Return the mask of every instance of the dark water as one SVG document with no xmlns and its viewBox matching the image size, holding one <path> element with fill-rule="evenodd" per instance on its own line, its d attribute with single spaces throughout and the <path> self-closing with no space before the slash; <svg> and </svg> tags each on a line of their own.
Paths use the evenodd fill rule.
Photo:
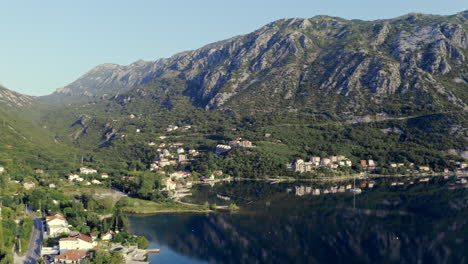
<svg viewBox="0 0 468 264">
<path fill-rule="evenodd" d="M 202 203 L 206 201 L 219 204 L 235 203 L 243 209 L 237 214 L 171 214 L 131 217 L 131 225 L 133 233 L 147 236 L 151 247 L 161 248 L 161 253 L 150 256 L 150 263 L 354 263 L 468 263 L 468 190 L 454 180 L 433 179 L 428 183 L 405 184 L 401 186 L 391 186 L 389 181 L 380 181 L 373 189 L 363 188 L 363 193 L 355 196 L 349 192 L 320 195 L 307 194 L 302 196 L 295 196 L 295 186 L 312 186 L 323 190 L 331 186 L 320 186 L 310 183 L 292 183 L 270 184 L 262 182 L 239 182 L 213 186 L 197 186 L 188 201 Z M 216 194 L 231 197 L 230 201 L 221 200 Z"/>
</svg>

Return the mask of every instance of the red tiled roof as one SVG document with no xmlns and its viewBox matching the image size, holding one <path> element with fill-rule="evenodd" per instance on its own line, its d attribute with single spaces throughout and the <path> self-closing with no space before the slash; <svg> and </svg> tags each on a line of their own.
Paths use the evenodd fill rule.
<svg viewBox="0 0 468 264">
<path fill-rule="evenodd" d="M 86 257 L 87 253 L 87 252 L 80 250 L 70 250 L 60 255 L 55 257 L 56 259 L 67 260 L 75 261 L 80 260 Z"/>
<path fill-rule="evenodd" d="M 72 237 L 61 238 L 60 241 L 75 241 L 79 239 L 89 243 L 92 243 L 93 241 L 94 240 L 90 237 L 86 235 L 81 234 L 77 234 L 79 235 L 76 235 Z"/>
<path fill-rule="evenodd" d="M 92 241 L 94 240 L 90 237 L 86 235 L 82 234 L 79 234 L 73 237 L 90 243 L 94 242 Z"/>
<path fill-rule="evenodd" d="M 47 216 L 46 218 L 46 222 L 47 222 L 57 219 L 61 220 L 65 220 L 65 218 L 60 215 L 56 214 L 58 215 L 51 216 Z"/>
<path fill-rule="evenodd" d="M 61 238 L 60 241 L 75 241 L 78 239 L 74 237 L 64 237 L 66 238 Z"/>
</svg>

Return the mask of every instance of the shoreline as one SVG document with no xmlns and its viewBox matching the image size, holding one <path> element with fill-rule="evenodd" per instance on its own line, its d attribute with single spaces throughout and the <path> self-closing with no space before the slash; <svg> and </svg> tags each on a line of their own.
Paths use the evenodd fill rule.
<svg viewBox="0 0 468 264">
<path fill-rule="evenodd" d="M 467 177 L 468 173 L 424 173 L 426 174 L 406 175 L 386 175 L 374 174 L 352 175 L 329 177 L 321 177 L 305 179 L 299 178 L 263 178 L 265 179 L 257 178 L 252 179 L 248 178 L 232 178 L 229 180 L 217 180 L 211 182 L 217 183 L 229 181 L 260 181 L 275 184 L 285 182 L 339 182 L 352 180 L 356 177 L 360 180 L 380 179 L 387 178 L 392 179 L 407 178 L 412 177 L 416 178 L 429 177 L 442 177 L 446 176 L 453 177 Z M 216 210 L 208 209 L 167 209 L 157 210 L 159 209 L 151 210 L 137 210 L 130 208 L 127 209 L 123 208 L 124 212 L 132 216 L 158 214 L 196 214 L 219 213 L 225 213 L 230 210 L 225 210 L 225 208 L 221 208 Z M 193 206 L 201 206 L 203 205 L 189 204 L 176 200 L 172 200 L 177 203 Z M 197 182 L 193 184 L 199 185 L 197 184 L 204 185 L 210 183 L 208 182 Z"/>
<path fill-rule="evenodd" d="M 182 214 L 189 213 L 191 214 L 196 213 L 201 214 L 217 212 L 216 210 L 179 210 L 173 209 L 175 210 L 168 209 L 164 209 L 166 210 L 145 211 L 131 211 L 123 210 L 125 213 L 130 214 L 133 216 L 138 215 L 158 214 L 162 214 L 169 213 L 173 214 L 174 213 L 178 214 L 178 213 Z"/>
</svg>

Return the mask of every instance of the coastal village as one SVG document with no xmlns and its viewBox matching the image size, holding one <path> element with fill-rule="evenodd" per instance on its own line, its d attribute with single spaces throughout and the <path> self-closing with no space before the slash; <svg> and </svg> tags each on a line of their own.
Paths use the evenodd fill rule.
<svg viewBox="0 0 468 264">
<path fill-rule="evenodd" d="M 287 164 L 288 168 L 298 173 L 313 172 L 320 168 L 327 168 L 332 170 L 336 170 L 341 167 L 346 167 L 350 168 L 353 164 L 351 160 L 343 155 L 336 155 L 338 156 L 322 157 L 315 156 L 311 157 L 309 161 L 305 161 L 302 159 L 298 159 L 292 163 Z M 432 167 L 425 165 L 416 165 L 413 163 L 401 163 L 393 162 L 385 166 L 391 168 L 405 168 L 407 173 L 418 173 L 416 172 L 425 173 L 432 172 Z M 386 165 L 382 164 L 379 164 L 370 158 L 369 160 L 360 160 L 359 164 L 363 171 L 371 173 L 376 169 Z M 450 160 L 450 162 L 454 164 L 457 172 L 462 172 L 467 169 L 467 165 L 465 161 L 461 161 Z M 444 173 L 450 172 L 449 168 L 444 168 Z"/>
<path fill-rule="evenodd" d="M 95 250 L 118 251 L 124 256 L 125 262 L 131 264 L 146 263 L 147 254 L 158 250 L 139 249 L 137 245 L 124 245 L 113 242 L 114 236 L 118 234 L 119 230 L 102 230 L 82 233 L 69 224 L 63 213 L 54 213 L 45 217 L 42 229 L 44 240 L 54 242 L 50 245 L 41 247 L 41 258 L 47 263 L 83 263 Z M 201 153 L 194 147 L 187 147 L 185 143 L 169 140 L 169 136 L 163 135 L 154 140 L 145 143 L 157 153 L 156 158 L 151 163 L 147 164 L 147 170 L 156 173 L 163 175 L 161 191 L 166 194 L 168 198 L 178 201 L 185 196 L 191 195 L 190 188 L 195 184 L 208 184 L 212 186 L 217 182 L 232 179 L 225 176 L 222 170 L 216 170 L 207 175 L 201 175 L 188 170 L 176 170 L 193 162 Z M 299 159 L 287 165 L 288 169 L 298 173 L 316 172 L 323 168 L 333 171 L 343 170 L 354 170 L 356 165 L 362 170 L 357 177 L 362 180 L 369 176 L 378 168 L 384 167 L 389 168 L 402 169 L 408 173 L 420 176 L 418 179 L 402 180 L 391 182 L 390 187 L 404 186 L 428 182 L 431 178 L 423 176 L 433 174 L 433 168 L 426 165 L 416 165 L 412 163 L 399 163 L 381 164 L 371 159 L 359 160 L 355 165 L 351 158 L 341 155 L 334 155 L 326 157 L 312 156 L 309 160 Z M 111 181 L 112 176 L 107 173 L 91 167 L 82 166 L 73 173 L 65 175 L 66 181 L 47 184 L 50 189 L 55 189 L 61 186 L 83 186 L 109 188 L 113 187 Z M 338 184 L 326 187 L 318 187 L 301 185 L 286 189 L 286 191 L 297 196 L 311 195 L 316 196 L 350 192 L 354 194 L 361 194 L 367 189 L 371 189 L 382 183 L 374 180 L 366 180 L 357 184 Z M 211 150 L 216 157 L 230 151 L 235 148 L 253 148 L 257 147 L 250 141 L 239 137 L 224 144 L 218 144 Z M 446 179 L 452 174 L 466 172 L 467 166 L 466 162 L 452 160 L 455 170 L 444 169 L 443 174 Z M 28 192 L 37 188 L 38 182 L 27 180 L 23 182 L 15 181 Z M 192 126 L 179 126 L 171 125 L 166 128 L 168 133 L 180 130 L 190 130 Z M 139 181 L 138 176 L 121 176 L 123 181 Z M 456 182 L 464 185 L 468 184 L 466 178 L 461 178 Z M 35 169 L 35 173 L 39 175 L 47 173 L 42 169 Z M 229 196 L 218 194 L 218 199 L 229 200 Z M 5 168 L 0 165 L 0 173 L 5 173 Z"/>
</svg>

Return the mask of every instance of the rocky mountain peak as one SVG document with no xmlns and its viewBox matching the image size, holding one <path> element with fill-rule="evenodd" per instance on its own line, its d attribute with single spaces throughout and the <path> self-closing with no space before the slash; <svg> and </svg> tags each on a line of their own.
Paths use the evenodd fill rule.
<svg viewBox="0 0 468 264">
<path fill-rule="evenodd" d="M 319 111 L 325 109 L 324 98 L 330 104 L 340 108 L 340 112 L 364 112 L 390 101 L 396 101 L 403 104 L 424 99 L 424 103 L 430 103 L 432 108 L 444 107 L 448 104 L 462 108 L 468 106 L 463 91 L 467 86 L 468 74 L 466 59 L 468 41 L 466 11 L 452 16 L 436 16 L 421 14 L 409 14 L 398 18 L 372 21 L 348 20 L 326 16 L 317 16 L 309 19 L 303 18 L 282 19 L 271 23 L 251 33 L 207 45 L 197 50 L 183 52 L 166 59 L 151 61 L 140 60 L 127 66 L 111 64 L 100 65 L 63 89 L 56 92 L 67 95 L 94 96 L 110 95 L 130 90 L 140 85 L 160 79 L 179 79 L 186 83 L 186 90 L 181 92 L 192 97 L 192 102 L 208 109 L 236 109 L 271 112 L 288 107 L 292 110 L 303 107 Z"/>
</svg>

